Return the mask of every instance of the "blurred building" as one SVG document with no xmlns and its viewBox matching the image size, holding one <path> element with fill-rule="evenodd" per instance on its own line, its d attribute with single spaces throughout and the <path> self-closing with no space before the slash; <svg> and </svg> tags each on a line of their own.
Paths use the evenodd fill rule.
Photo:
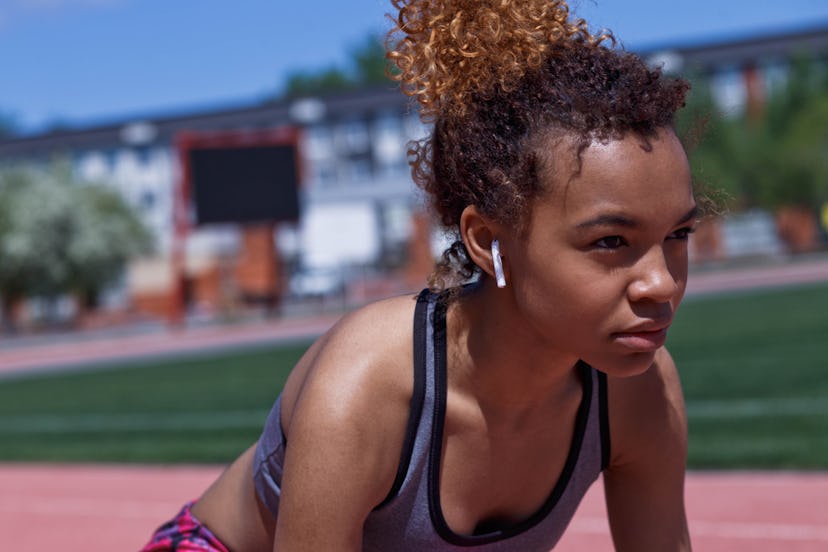
<svg viewBox="0 0 828 552">
<path fill-rule="evenodd" d="M 140 213 L 157 238 L 158 257 L 139 261 L 130 267 L 127 285 L 131 299 L 150 311 L 164 312 L 175 277 L 172 261 L 174 191 L 180 175 L 174 140 L 180 132 L 251 131 L 287 127 L 299 128 L 302 176 L 300 221 L 276 226 L 276 244 L 287 280 L 281 286 L 297 296 L 355 292 L 354 283 L 364 287 L 390 271 L 411 276 L 412 287 L 421 284 L 429 266 L 434 231 L 416 217 L 422 203 L 411 181 L 407 165 L 406 142 L 423 136 L 426 130 L 408 100 L 392 85 L 334 95 L 174 115 L 131 118 L 106 124 L 0 140 L 0 165 L 44 165 L 58 159 L 69 160 L 79 179 L 101 182 L 116 188 Z M 692 71 L 706 76 L 716 101 L 727 110 L 754 109 L 779 82 L 784 82 L 792 57 L 806 51 L 822 61 L 828 53 L 828 25 L 794 32 L 691 45 L 674 45 L 641 52 L 645 58 L 674 72 Z M 239 295 L 238 285 L 239 252 L 257 239 L 240 228 L 226 225 L 199 228 L 188 236 L 186 247 L 186 273 L 191 285 L 188 294 L 192 307 L 214 310 Z M 749 242 L 729 234 L 733 254 L 774 252 L 779 246 L 771 232 L 756 232 L 756 226 L 765 224 L 761 216 L 737 223 L 751 228 L 751 234 L 767 236 L 761 243 Z"/>
<path fill-rule="evenodd" d="M 770 94 L 785 82 L 792 60 L 799 56 L 806 56 L 814 62 L 824 64 L 828 61 L 828 21 L 818 26 L 773 34 L 747 36 L 739 38 L 681 45 L 675 44 L 652 48 L 640 52 L 650 63 L 663 66 L 669 72 L 702 76 L 709 82 L 713 98 L 725 113 L 736 113 L 751 109 L 760 109 Z"/>
<path fill-rule="evenodd" d="M 695 85 L 706 84 L 709 88 L 710 96 L 725 117 L 738 117 L 744 115 L 751 119 L 760 117 L 769 99 L 787 83 L 793 64 L 802 61 L 809 63 L 828 81 L 828 21 L 810 27 L 771 33 L 684 44 L 670 44 L 640 52 L 651 64 L 662 66 L 666 71 L 687 76 L 695 81 Z M 816 218 L 809 210 L 793 207 L 782 212 L 770 213 L 760 209 L 731 214 L 722 221 L 700 226 L 693 240 L 692 257 L 697 261 L 717 260 L 725 258 L 775 255 L 788 251 L 806 251 L 819 245 L 819 228 Z"/>
<path fill-rule="evenodd" d="M 140 213 L 157 238 L 158 257 L 136 262 L 128 271 L 132 298 L 151 311 L 164 311 L 173 282 L 172 263 L 174 194 L 181 171 L 174 141 L 180 133 L 230 131 L 241 133 L 286 127 L 300 128 L 301 180 L 300 194 L 302 210 L 298 223 L 278 225 L 275 239 L 288 280 L 282 285 L 298 295 L 322 295 L 342 289 L 354 272 L 364 284 L 374 272 L 405 267 L 418 199 L 407 168 L 406 143 L 426 132 L 406 98 L 396 88 L 388 86 L 319 98 L 309 98 L 200 113 L 117 121 L 107 125 L 61 131 L 0 141 L 0 165 L 45 165 L 58 160 L 69 160 L 79 179 L 113 185 Z M 209 308 L 244 293 L 244 289 L 226 290 L 227 286 L 239 286 L 238 254 L 256 238 L 236 225 L 214 225 L 195 228 L 186 239 L 186 272 L 191 285 L 188 298 Z"/>
</svg>

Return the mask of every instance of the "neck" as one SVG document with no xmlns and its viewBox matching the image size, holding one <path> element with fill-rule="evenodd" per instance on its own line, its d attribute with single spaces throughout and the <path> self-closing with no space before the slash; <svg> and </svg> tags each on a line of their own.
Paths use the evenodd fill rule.
<svg viewBox="0 0 828 552">
<path fill-rule="evenodd" d="M 510 304 L 508 292 L 496 288 L 493 283 L 487 280 L 465 292 L 448 311 L 449 382 L 455 389 L 472 394 L 476 400 L 495 409 L 517 414 L 556 402 L 565 403 L 579 387 L 575 368 L 578 358 L 571 353 L 557 350 L 535 333 L 520 318 Z"/>
</svg>

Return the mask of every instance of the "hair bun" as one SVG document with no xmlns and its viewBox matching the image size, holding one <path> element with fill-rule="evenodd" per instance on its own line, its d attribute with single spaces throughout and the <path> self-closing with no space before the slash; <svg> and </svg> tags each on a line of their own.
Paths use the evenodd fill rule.
<svg viewBox="0 0 828 552">
<path fill-rule="evenodd" d="M 394 78 L 400 82 L 403 92 L 419 100 L 421 117 L 426 121 L 434 120 L 438 114 L 462 116 L 469 101 L 468 94 L 483 94 L 496 88 L 509 91 L 526 71 L 540 66 L 551 44 L 573 41 L 582 41 L 596 44 L 612 36 L 606 33 L 593 37 L 583 19 L 570 20 L 568 4 L 561 0 L 391 0 L 398 13 L 394 26 L 388 34 L 388 58 L 399 69 Z"/>
</svg>

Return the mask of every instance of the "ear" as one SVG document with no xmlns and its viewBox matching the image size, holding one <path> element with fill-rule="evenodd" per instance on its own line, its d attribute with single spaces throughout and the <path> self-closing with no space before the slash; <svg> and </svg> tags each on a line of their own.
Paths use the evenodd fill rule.
<svg viewBox="0 0 828 552">
<path fill-rule="evenodd" d="M 501 229 L 500 225 L 492 221 L 480 212 L 476 206 L 470 205 L 465 208 L 460 217 L 460 234 L 470 258 L 482 271 L 491 277 L 495 278 L 491 248 L 492 240 L 498 237 L 498 233 Z"/>
</svg>

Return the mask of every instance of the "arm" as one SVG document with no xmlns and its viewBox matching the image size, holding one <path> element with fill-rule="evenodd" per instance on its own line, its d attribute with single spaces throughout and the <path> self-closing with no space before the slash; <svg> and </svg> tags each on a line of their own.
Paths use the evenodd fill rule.
<svg viewBox="0 0 828 552">
<path fill-rule="evenodd" d="M 414 303 L 407 298 L 399 321 L 405 323 L 405 330 L 397 333 L 397 311 L 383 312 L 387 305 L 351 315 L 328 336 L 300 381 L 288 382 L 283 404 L 288 405 L 282 419 L 288 441 L 281 484 L 281 499 L 274 540 L 274 550 L 281 552 L 332 550 L 361 551 L 363 525 L 371 510 L 385 498 L 392 485 L 400 459 L 412 390 L 411 353 L 411 315 Z"/>
<path fill-rule="evenodd" d="M 672 551 L 687 551 L 691 549 L 684 505 L 684 482 L 687 448 L 687 419 L 679 380 L 674 362 L 665 348 L 657 353 L 653 366 L 640 376 L 625 378 L 609 378 L 608 393 L 612 450 L 610 464 L 604 475 L 605 492 L 612 535 L 616 550 L 620 552 L 647 550 Z"/>
</svg>

